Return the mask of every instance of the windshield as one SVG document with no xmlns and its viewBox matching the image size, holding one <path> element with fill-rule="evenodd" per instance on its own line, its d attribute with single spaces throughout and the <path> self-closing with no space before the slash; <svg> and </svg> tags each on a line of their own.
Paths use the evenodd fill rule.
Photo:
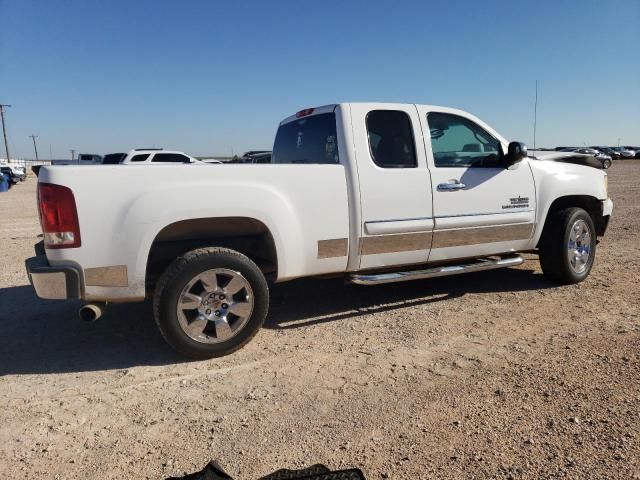
<svg viewBox="0 0 640 480">
<path fill-rule="evenodd" d="M 335 113 L 325 113 L 299 119 L 280 126 L 276 135 L 272 157 L 272 163 L 339 164 Z"/>
</svg>

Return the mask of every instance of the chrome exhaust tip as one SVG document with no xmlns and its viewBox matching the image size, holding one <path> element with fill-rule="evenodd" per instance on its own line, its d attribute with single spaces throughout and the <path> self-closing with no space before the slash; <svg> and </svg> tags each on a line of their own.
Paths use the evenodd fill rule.
<svg viewBox="0 0 640 480">
<path fill-rule="evenodd" d="M 104 312 L 106 305 L 105 303 L 96 303 L 94 304 L 87 304 L 81 307 L 78 312 L 80 319 L 89 322 L 93 322 L 100 318 Z"/>
</svg>

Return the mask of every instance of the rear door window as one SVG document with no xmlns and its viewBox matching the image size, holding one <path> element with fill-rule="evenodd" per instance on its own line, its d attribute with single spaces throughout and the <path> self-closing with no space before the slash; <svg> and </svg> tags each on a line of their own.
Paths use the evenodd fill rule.
<svg viewBox="0 0 640 480">
<path fill-rule="evenodd" d="M 298 119 L 280 126 L 277 132 L 272 155 L 271 163 L 289 164 L 293 163 L 306 164 L 339 164 L 339 157 L 337 139 L 335 113 L 324 113 Z"/>
<path fill-rule="evenodd" d="M 405 112 L 394 110 L 375 110 L 368 113 L 366 119 L 367 130 L 371 155 L 375 164 L 383 168 L 412 168 L 417 166 L 416 155 L 411 120 Z"/>
<path fill-rule="evenodd" d="M 190 158 L 184 155 L 172 153 L 156 153 L 153 158 L 151 162 L 174 163 L 191 163 Z"/>
<path fill-rule="evenodd" d="M 147 160 L 149 156 L 149 154 L 137 154 L 132 157 L 130 161 L 133 162 L 142 162 Z"/>
</svg>

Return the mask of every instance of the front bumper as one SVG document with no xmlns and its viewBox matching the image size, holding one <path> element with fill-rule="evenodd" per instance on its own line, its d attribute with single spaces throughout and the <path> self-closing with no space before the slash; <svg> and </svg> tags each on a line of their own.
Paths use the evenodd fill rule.
<svg viewBox="0 0 640 480">
<path fill-rule="evenodd" d="M 37 255 L 26 260 L 25 265 L 30 282 L 37 296 L 44 299 L 77 299 L 81 298 L 80 285 L 80 276 L 77 270 L 72 267 L 60 267 L 50 266 L 45 255 Z"/>
</svg>

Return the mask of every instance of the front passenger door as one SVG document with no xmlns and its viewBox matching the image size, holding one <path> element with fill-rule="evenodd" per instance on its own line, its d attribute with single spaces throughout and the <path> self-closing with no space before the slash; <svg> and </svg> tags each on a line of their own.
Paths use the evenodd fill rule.
<svg viewBox="0 0 640 480">
<path fill-rule="evenodd" d="M 420 113 L 424 128 L 425 143 L 432 182 L 434 228 L 432 248 L 428 261 L 435 261 L 511 252 L 527 248 L 529 239 L 533 234 L 535 219 L 535 189 L 532 172 L 526 159 L 506 169 L 502 161 L 502 154 L 507 148 L 507 143 L 486 125 L 474 117 L 465 115 L 457 111 L 429 111 L 423 106 Z"/>
</svg>

